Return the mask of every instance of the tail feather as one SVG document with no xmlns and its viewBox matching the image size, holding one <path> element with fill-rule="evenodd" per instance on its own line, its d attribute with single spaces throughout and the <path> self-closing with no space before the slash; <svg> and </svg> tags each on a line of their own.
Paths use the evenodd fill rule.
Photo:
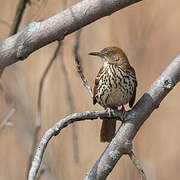
<svg viewBox="0 0 180 180">
<path fill-rule="evenodd" d="M 110 142 L 115 135 L 116 127 L 116 120 L 104 119 L 103 118 L 102 127 L 101 125 L 100 140 L 102 142 Z"/>
</svg>

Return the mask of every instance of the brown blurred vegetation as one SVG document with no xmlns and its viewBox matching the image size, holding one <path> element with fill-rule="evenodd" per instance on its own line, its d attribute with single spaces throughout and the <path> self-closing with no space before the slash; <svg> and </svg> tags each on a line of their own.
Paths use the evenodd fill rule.
<svg viewBox="0 0 180 180">
<path fill-rule="evenodd" d="M 176 0 L 144 0 L 144 1 L 119 11 L 110 16 L 99 20 L 83 28 L 80 45 L 80 53 L 82 57 L 82 65 L 86 76 L 91 86 L 93 86 L 94 79 L 101 65 L 101 61 L 88 56 L 88 52 L 100 50 L 107 46 L 119 46 L 125 51 L 132 65 L 135 67 L 138 81 L 137 100 L 141 97 L 144 92 L 174 57 L 180 53 L 180 1 Z M 0 94 L 1 101 L 0 106 L 0 123 L 13 106 L 17 110 L 11 119 L 14 125 L 0 130 L 0 138 L 1 142 L 0 151 L 0 180 L 6 180 L 26 179 L 26 173 L 35 124 L 37 96 L 40 78 L 57 45 L 57 41 L 35 52 L 24 61 L 12 65 L 6 69 L 0 81 L 1 85 Z M 180 133 L 179 129 L 180 125 L 180 118 L 179 114 L 180 106 L 180 87 L 178 84 L 173 91 L 168 95 L 157 110 L 153 113 L 140 130 L 135 139 L 134 148 L 136 154 L 138 158 L 142 163 L 149 180 L 167 180 L 171 179 L 175 180 L 180 178 L 179 164 L 180 162 Z M 73 160 L 72 139 L 72 130 L 71 126 L 64 129 L 61 134 L 51 140 L 46 150 L 42 166 L 47 169 L 41 179 L 45 180 L 48 179 L 54 180 L 58 179 L 69 180 L 82 179 L 107 145 L 99 142 L 100 120 L 95 121 L 86 121 L 77 123 L 79 151 L 80 162 L 76 165 Z M 60 66 L 59 59 L 57 59 L 52 66 L 44 85 L 42 100 L 42 127 L 40 136 L 57 121 L 68 114 L 68 102 L 66 96 L 65 79 Z M 94 106 L 75 69 L 75 65 L 73 56 L 74 34 L 65 37 L 63 48 L 63 58 L 70 83 L 70 88 L 75 106 L 75 111 L 80 112 L 86 110 L 101 109 L 99 105 Z M 42 20 L 54 15 L 62 10 L 62 4 L 61 0 L 33 0 L 31 6 L 28 5 L 20 27 L 21 29 L 31 22 Z M 6 1 L 0 0 L 0 40 L 7 38 L 10 30 L 10 26 L 13 20 L 18 0 L 10 1 Z M 117 164 L 108 179 L 137 180 L 139 176 L 128 157 L 124 156 Z M 67 8 L 78 1 L 73 0 L 67 0 Z M 2 23 L 2 20 L 6 21 L 9 25 Z"/>
</svg>

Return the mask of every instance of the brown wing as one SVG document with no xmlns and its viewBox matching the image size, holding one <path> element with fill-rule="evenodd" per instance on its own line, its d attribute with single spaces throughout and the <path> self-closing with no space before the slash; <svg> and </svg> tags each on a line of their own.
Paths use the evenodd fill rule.
<svg viewBox="0 0 180 180">
<path fill-rule="evenodd" d="M 137 81 L 134 82 L 136 82 L 135 87 L 132 98 L 131 99 L 129 103 L 129 104 L 130 109 L 133 105 L 135 101 L 136 95 L 136 93 Z"/>
<path fill-rule="evenodd" d="M 93 104 L 95 105 L 97 101 L 95 97 L 97 92 L 97 87 L 99 83 L 97 77 L 96 77 L 95 81 L 95 85 L 93 91 Z"/>
<path fill-rule="evenodd" d="M 97 90 L 99 83 L 99 78 L 102 72 L 103 68 L 103 66 L 98 73 L 98 74 L 95 80 L 95 83 L 93 91 L 93 104 L 95 105 L 97 101 L 95 95 L 96 97 Z"/>
<path fill-rule="evenodd" d="M 134 78 L 134 81 L 133 81 L 135 85 L 135 88 L 131 99 L 129 103 L 129 105 L 130 109 L 133 105 L 135 101 L 136 96 L 136 92 L 137 84 L 135 71 L 133 67 L 129 66 L 128 70 L 126 71 L 128 71 L 130 76 Z"/>
</svg>

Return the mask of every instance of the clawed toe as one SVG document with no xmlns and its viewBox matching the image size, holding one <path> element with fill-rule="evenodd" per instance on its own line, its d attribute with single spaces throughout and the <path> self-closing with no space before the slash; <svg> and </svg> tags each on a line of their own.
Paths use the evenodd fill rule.
<svg viewBox="0 0 180 180">
<path fill-rule="evenodd" d="M 114 110 L 108 107 L 107 109 L 106 107 L 106 111 L 109 115 L 109 117 L 112 117 Z"/>
</svg>

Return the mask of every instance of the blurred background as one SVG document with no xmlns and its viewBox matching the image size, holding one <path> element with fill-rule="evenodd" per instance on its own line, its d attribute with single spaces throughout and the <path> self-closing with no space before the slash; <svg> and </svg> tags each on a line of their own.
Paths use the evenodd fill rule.
<svg viewBox="0 0 180 180">
<path fill-rule="evenodd" d="M 129 7 L 121 10 L 107 17 L 101 19 L 85 27 L 81 30 L 79 53 L 82 59 L 82 66 L 90 86 L 93 87 L 95 77 L 103 63 L 98 59 L 88 56 L 88 52 L 98 51 L 108 46 L 117 46 L 122 48 L 126 53 L 130 62 L 136 70 L 138 85 L 136 103 L 143 93 L 148 89 L 150 85 L 176 56 L 180 53 L 180 38 L 179 34 L 180 30 L 180 1 L 176 0 L 145 0 Z M 0 180 L 6 180 L 27 179 L 27 173 L 32 147 L 36 124 L 37 108 L 37 104 L 40 80 L 59 43 L 55 42 L 40 49 L 29 56 L 25 61 L 17 63 L 6 68 L 0 80 L 0 124 L 4 121 L 11 112 L 15 109 L 8 121 L 11 126 L 7 126 L 7 124 L 0 129 L 0 139 L 1 143 L 0 154 Z M 134 150 L 137 157 L 141 162 L 144 168 L 149 180 L 159 180 L 180 179 L 179 165 L 180 161 L 180 133 L 179 129 L 180 125 L 180 118 L 179 114 L 180 106 L 180 85 L 178 84 L 168 95 L 161 104 L 159 109 L 155 110 L 139 131 L 134 142 Z M 58 136 L 52 138 L 47 147 L 41 166 L 41 173 L 38 179 L 49 180 L 76 180 L 83 179 L 107 145 L 99 142 L 99 137 L 101 122 L 100 120 L 94 120 L 75 123 L 62 130 Z M 87 90 L 83 85 L 81 80 L 76 71 L 76 66 L 73 51 L 76 33 L 73 33 L 65 38 L 62 46 L 45 79 L 42 93 L 41 110 L 41 114 L 42 126 L 39 134 L 38 143 L 43 134 L 59 120 L 64 117 L 73 112 L 81 112 L 87 110 L 103 109 L 98 105 L 94 106 Z M 79 1 L 73 0 L 32 0 L 31 5 L 27 5 L 19 30 L 23 29 L 25 26 L 33 21 L 40 21 L 52 16 Z M 13 21 L 18 0 L 10 1 L 6 1 L 0 0 L 0 41 L 6 39 L 9 35 L 10 27 Z M 112 180 L 120 179 L 124 180 L 132 180 L 140 179 L 135 168 L 127 156 L 123 156 L 107 179 Z"/>
</svg>

